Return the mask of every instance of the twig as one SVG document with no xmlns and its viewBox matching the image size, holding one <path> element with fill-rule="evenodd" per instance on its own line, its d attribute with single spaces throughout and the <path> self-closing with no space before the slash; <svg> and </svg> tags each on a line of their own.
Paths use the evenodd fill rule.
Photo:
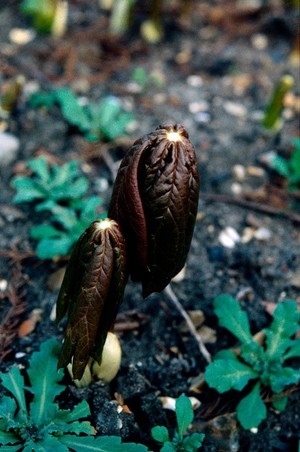
<svg viewBox="0 0 300 452">
<path fill-rule="evenodd" d="M 300 215 L 296 213 L 276 208 L 269 205 L 263 204 L 258 203 L 253 201 L 248 201 L 238 197 L 234 197 L 229 195 L 216 194 L 212 193 L 205 193 L 200 196 L 201 200 L 207 201 L 218 202 L 238 205 L 238 206 L 254 210 L 259 211 L 263 213 L 271 215 L 275 215 L 287 218 L 297 224 L 300 224 Z"/>
<path fill-rule="evenodd" d="M 169 300 L 173 303 L 176 308 L 180 313 L 185 320 L 188 327 L 192 335 L 196 340 L 199 346 L 199 349 L 201 353 L 207 362 L 210 363 L 211 361 L 211 356 L 210 354 L 205 346 L 201 337 L 197 331 L 191 319 L 186 311 L 183 307 L 169 284 L 164 290 L 165 295 L 167 296 Z"/>
</svg>

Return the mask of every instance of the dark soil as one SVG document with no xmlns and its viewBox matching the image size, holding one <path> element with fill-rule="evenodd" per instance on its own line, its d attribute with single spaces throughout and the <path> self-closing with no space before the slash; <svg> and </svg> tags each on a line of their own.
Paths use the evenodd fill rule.
<svg viewBox="0 0 300 452">
<path fill-rule="evenodd" d="M 140 3 L 129 35 L 118 39 L 108 34 L 109 14 L 100 9 L 97 1 L 75 0 L 70 2 L 68 30 L 63 39 L 39 35 L 25 46 L 17 46 L 8 39 L 11 28 L 28 28 L 29 22 L 20 14 L 17 1 L 3 2 L 0 12 L 0 80 L 3 86 L 19 74 L 25 75 L 27 90 L 34 81 L 44 90 L 57 86 L 67 86 L 96 102 L 109 93 L 118 96 L 136 117 L 136 128 L 124 141 L 96 146 L 89 145 L 77 130 L 68 127 L 58 108 L 36 110 L 28 106 L 28 95 L 24 89 L 16 108 L 6 122 L 6 130 L 20 139 L 20 150 L 13 162 L 1 167 L 0 210 L 0 280 L 8 281 L 11 289 L 0 292 L 2 319 L 6 314 L 14 294 L 24 303 L 24 312 L 16 317 L 16 327 L 36 308 L 42 309 L 42 319 L 31 333 L 23 338 L 15 336 L 1 365 L 5 372 L 15 362 L 26 366 L 30 355 L 43 341 L 52 336 L 62 340 L 65 328 L 56 326 L 51 316 L 59 288 L 51 291 L 47 284 L 49 276 L 65 265 L 66 261 L 40 261 L 34 254 L 36 242 L 29 238 L 29 228 L 44 221 L 43 213 L 35 214 L 31 205 L 13 205 L 11 179 L 27 160 L 42 152 L 64 162 L 75 158 L 81 160 L 82 168 L 91 182 L 91 194 L 100 194 L 108 205 L 113 179 L 108 163 L 101 156 L 107 149 L 114 162 L 118 162 L 136 138 L 167 122 L 183 123 L 197 152 L 201 177 L 201 193 L 198 218 L 184 278 L 172 284 L 173 289 L 186 311 L 203 310 L 206 325 L 216 331 L 217 342 L 205 344 L 212 355 L 220 349 L 236 345 L 233 337 L 218 326 L 211 303 L 217 294 L 228 293 L 237 297 L 249 316 L 253 334 L 269 325 L 271 317 L 266 308 L 285 299 L 296 299 L 300 304 L 300 249 L 299 212 L 291 210 L 286 189 L 272 187 L 272 174 L 261 165 L 261 156 L 270 150 L 287 150 L 291 139 L 299 134 L 296 107 L 286 107 L 284 124 L 279 136 L 265 131 L 261 125 L 262 114 L 276 82 L 286 73 L 293 74 L 297 82 L 293 90 L 294 99 L 299 95 L 298 67 L 292 66 L 289 57 L 296 38 L 296 11 L 281 8 L 279 1 L 251 12 L 232 1 L 194 2 L 193 13 L 186 22 L 179 21 L 178 9 L 166 10 L 163 16 L 165 37 L 158 46 L 146 44 L 139 36 L 138 26 L 148 13 Z M 129 282 L 117 321 L 123 353 L 121 371 L 111 384 L 97 383 L 86 389 L 75 389 L 69 377 L 64 378 L 67 388 L 60 399 L 63 407 L 86 398 L 91 406 L 93 423 L 100 435 L 120 435 L 126 440 L 141 442 L 156 450 L 150 436 L 150 429 L 157 424 L 175 428 L 175 413 L 163 409 L 159 396 L 177 397 L 182 393 L 199 398 L 203 404 L 195 411 L 194 430 L 206 432 L 204 451 L 296 451 L 300 424 L 299 388 L 294 388 L 285 411 L 279 414 L 268 406 L 268 415 L 256 432 L 244 431 L 236 422 L 234 411 L 241 395 L 236 393 L 221 397 L 207 387 L 201 395 L 191 390 L 194 379 L 204 371 L 206 363 L 194 338 L 183 327 L 184 321 L 163 292 L 143 300 L 140 285 Z M 270 236 L 264 240 L 252 239 L 228 249 L 219 242 L 219 233 L 230 225 L 242 236 L 248 227 L 269 229 Z M 132 88 L 132 71 L 139 66 L 163 81 L 160 86 L 150 81 L 145 89 L 136 94 Z M 121 396 L 131 412 L 118 413 L 116 400 Z M 233 170 L 235 165 L 243 165 L 247 175 L 240 181 Z M 109 182 L 108 190 L 101 192 L 99 187 L 104 178 Z M 238 189 L 240 201 L 233 201 Z M 124 329 L 133 322 L 133 329 Z"/>
</svg>

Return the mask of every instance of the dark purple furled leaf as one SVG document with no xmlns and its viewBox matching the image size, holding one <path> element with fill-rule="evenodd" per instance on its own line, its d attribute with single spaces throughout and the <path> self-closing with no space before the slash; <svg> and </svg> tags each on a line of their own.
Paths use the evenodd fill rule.
<svg viewBox="0 0 300 452">
<path fill-rule="evenodd" d="M 162 125 L 158 129 L 135 142 L 122 161 L 116 180 L 109 209 L 109 216 L 120 223 L 124 231 L 130 251 L 129 256 L 129 268 L 133 280 L 141 281 L 143 286 L 143 293 L 145 297 L 155 291 L 161 291 L 183 267 L 190 247 L 197 211 L 199 192 L 199 173 L 194 149 L 183 126 L 179 125 Z"/>
<path fill-rule="evenodd" d="M 73 374 L 75 379 L 81 378 L 89 357 L 93 357 L 96 361 L 101 362 L 102 350 L 108 331 L 112 328 L 123 294 L 127 278 L 125 256 L 125 243 L 118 224 L 114 221 L 107 219 L 93 222 L 80 237 L 72 253 L 57 301 L 57 323 L 67 314 L 68 318 L 66 332 L 58 367 L 64 367 L 73 360 Z"/>
</svg>

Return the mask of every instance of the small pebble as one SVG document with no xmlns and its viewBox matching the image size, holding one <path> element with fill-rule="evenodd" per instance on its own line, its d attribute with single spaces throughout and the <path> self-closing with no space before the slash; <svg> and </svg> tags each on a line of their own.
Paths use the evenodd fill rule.
<svg viewBox="0 0 300 452">
<path fill-rule="evenodd" d="M 224 110 L 229 114 L 235 117 L 245 117 L 247 113 L 247 109 L 243 105 L 239 103 L 235 103 L 230 101 L 226 101 L 223 105 Z"/>
<path fill-rule="evenodd" d="M 194 117 L 195 121 L 198 123 L 208 123 L 211 119 L 211 115 L 207 112 L 198 112 Z"/>
<path fill-rule="evenodd" d="M 251 38 L 251 43 L 254 48 L 258 50 L 265 50 L 268 46 L 268 39 L 264 34 L 256 33 L 258 34 L 254 34 Z"/>
<path fill-rule="evenodd" d="M 4 290 L 5 292 L 8 286 L 8 281 L 4 279 L 1 279 L 0 282 L 0 291 L 4 292 Z"/>
<path fill-rule="evenodd" d="M 201 112 L 206 111 L 209 109 L 209 105 L 207 101 L 203 100 L 196 102 L 190 102 L 188 106 L 190 113 L 195 114 Z"/>
<path fill-rule="evenodd" d="M 232 173 L 234 178 L 240 181 L 242 181 L 245 179 L 246 175 L 246 170 L 244 166 L 240 164 L 235 164 L 232 169 Z"/>
<path fill-rule="evenodd" d="M 18 352 L 15 354 L 15 358 L 18 359 L 20 359 L 24 357 L 25 355 L 26 357 L 26 353 L 22 352 Z"/>
<path fill-rule="evenodd" d="M 6 166 L 13 162 L 16 159 L 18 151 L 20 146 L 20 142 L 18 138 L 11 134 L 6 132 L 2 132 L 1 134 L 0 132 L 0 166 Z"/>
<path fill-rule="evenodd" d="M 242 192 L 243 191 L 242 186 L 240 183 L 234 182 L 231 186 L 231 190 L 234 195 L 240 195 Z"/>
<path fill-rule="evenodd" d="M 35 38 L 36 34 L 34 30 L 25 29 L 17 28 L 12 28 L 9 33 L 9 38 L 12 43 L 19 45 L 25 45 L 32 41 Z"/>
<path fill-rule="evenodd" d="M 189 75 L 186 80 L 187 84 L 193 87 L 199 87 L 203 85 L 203 80 L 201 76 L 195 75 Z"/>
<path fill-rule="evenodd" d="M 228 226 L 219 234 L 219 241 L 224 247 L 229 248 L 234 248 L 236 244 L 240 242 L 241 240 L 240 236 L 236 230 L 232 227 Z"/>
<path fill-rule="evenodd" d="M 263 168 L 258 167 L 254 166 L 250 166 L 248 167 L 247 168 L 247 173 L 249 176 L 258 177 L 263 177 L 265 176 L 265 172 Z"/>
<path fill-rule="evenodd" d="M 268 241 L 271 237 L 271 232 L 268 228 L 264 227 L 260 227 L 255 231 L 254 236 L 257 240 L 262 241 Z"/>
</svg>

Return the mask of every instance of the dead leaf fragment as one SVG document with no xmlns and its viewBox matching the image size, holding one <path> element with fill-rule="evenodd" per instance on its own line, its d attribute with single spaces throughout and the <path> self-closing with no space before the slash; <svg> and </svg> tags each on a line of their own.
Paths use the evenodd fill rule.
<svg viewBox="0 0 300 452">
<path fill-rule="evenodd" d="M 29 318 L 22 322 L 18 330 L 18 336 L 21 338 L 25 337 L 31 334 L 34 330 L 37 324 L 41 319 L 42 311 L 43 310 L 38 308 L 33 310 L 30 314 Z"/>
</svg>

